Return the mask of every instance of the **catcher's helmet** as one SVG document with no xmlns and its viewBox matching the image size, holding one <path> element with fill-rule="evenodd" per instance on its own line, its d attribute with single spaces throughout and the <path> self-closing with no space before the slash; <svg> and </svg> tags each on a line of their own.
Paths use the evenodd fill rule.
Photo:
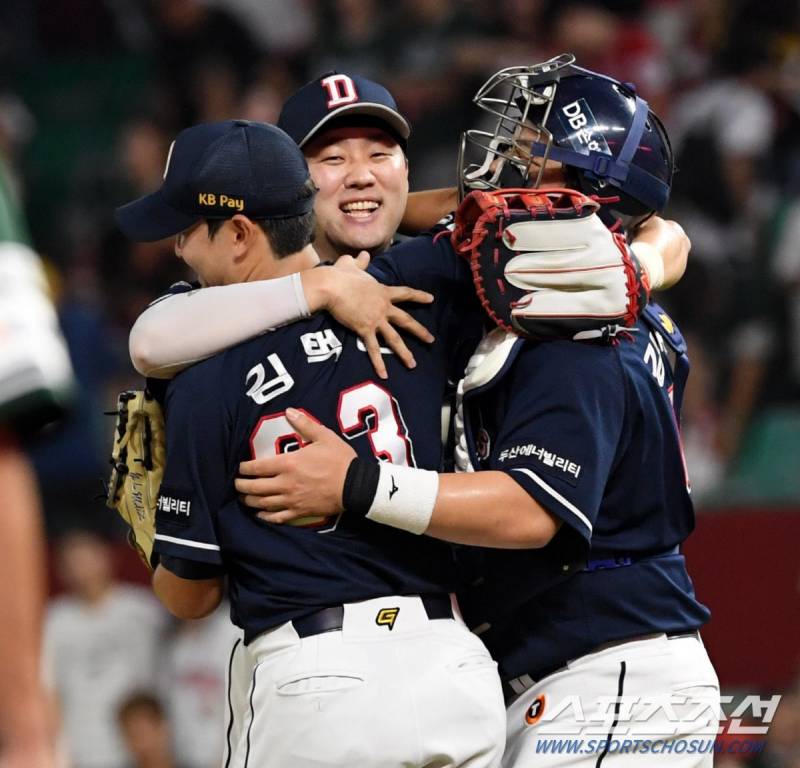
<svg viewBox="0 0 800 768">
<path fill-rule="evenodd" d="M 606 213 L 628 226 L 635 225 L 654 212 L 663 210 L 668 200 L 674 165 L 672 149 L 663 124 L 636 93 L 634 86 L 576 66 L 572 54 L 563 54 L 543 63 L 525 67 L 512 67 L 497 72 L 477 92 L 473 102 L 497 119 L 493 131 L 473 129 L 463 133 L 459 163 L 459 178 L 462 195 L 471 190 L 538 186 L 547 160 L 559 161 L 567 170 L 567 183 L 588 195 L 610 198 L 603 207 Z"/>
</svg>

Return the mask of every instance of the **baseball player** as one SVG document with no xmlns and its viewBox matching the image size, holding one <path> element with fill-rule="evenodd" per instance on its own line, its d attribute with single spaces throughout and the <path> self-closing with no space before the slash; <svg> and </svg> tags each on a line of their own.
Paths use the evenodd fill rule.
<svg viewBox="0 0 800 768">
<path fill-rule="evenodd" d="M 410 129 L 390 93 L 380 85 L 361 77 L 328 72 L 300 89 L 285 103 L 280 122 L 305 152 L 318 190 L 315 202 L 316 225 L 315 248 L 325 262 L 363 249 L 374 256 L 389 245 L 405 211 L 406 223 L 424 230 L 454 207 L 455 189 L 429 193 L 409 206 L 407 161 L 404 148 Z M 130 347 L 134 366 L 145 375 L 167 377 L 191 363 L 244 339 L 321 309 L 331 310 L 339 321 L 353 329 L 362 340 L 380 377 L 387 374 L 381 349 L 391 349 L 404 363 L 413 364 L 413 355 L 389 323 L 414 331 L 425 341 L 433 337 L 402 310 L 385 300 L 378 303 L 379 317 L 370 314 L 370 298 L 377 285 L 362 273 L 315 269 L 269 281 L 245 283 L 193 293 L 175 293 L 152 305 L 138 320 L 131 332 Z M 227 754 L 251 718 L 248 695 L 252 679 L 253 660 L 241 638 L 233 645 L 228 662 L 228 701 L 225 726 Z M 423 297 L 427 294 L 398 287 L 384 288 L 394 301 Z M 198 322 L 204 325 L 213 317 L 213 325 L 198 332 Z M 376 330 L 381 334 L 385 348 L 379 345 Z"/>
<path fill-rule="evenodd" d="M 287 407 L 303 402 L 325 423 L 342 426 L 354 446 L 366 456 L 385 455 L 398 462 L 436 468 L 441 460 L 439 443 L 416 445 L 414 434 L 438 431 L 440 402 L 448 376 L 458 365 L 463 344 L 481 332 L 479 314 L 463 304 L 449 284 L 469 280 L 466 265 L 444 258 L 431 270 L 428 250 L 412 243 L 400 258 L 382 257 L 377 265 L 387 282 L 410 282 L 451 297 L 419 309 L 416 316 L 436 331 L 442 342 L 414 350 L 423 376 L 416 376 L 392 358 L 386 362 L 393 379 L 404 384 L 401 398 L 375 380 L 369 360 L 357 338 L 325 313 L 246 343 L 186 370 L 171 382 L 166 400 L 168 458 L 158 505 L 155 551 L 161 559 L 153 577 L 156 594 L 180 618 L 205 616 L 219 604 L 226 575 L 234 622 L 244 629 L 245 640 L 256 663 L 249 693 L 252 719 L 233 750 L 231 765 L 287 766 L 318 765 L 498 765 L 504 734 L 503 702 L 494 664 L 481 642 L 467 630 L 449 598 L 458 581 L 447 546 L 430 538 L 423 547 L 409 534 L 371 523 L 341 524 L 336 516 L 307 520 L 296 526 L 277 527 L 260 522 L 239 503 L 232 483 L 241 459 L 298 447 L 286 420 Z M 271 126 L 232 121 L 189 128 L 176 137 L 162 190 L 118 210 L 118 223 L 131 238 L 156 239 L 178 234 L 176 251 L 208 285 L 278 277 L 318 263 L 312 246 L 314 191 L 302 153 L 286 134 Z"/>
<path fill-rule="evenodd" d="M 695 525 L 679 434 L 680 404 L 688 370 L 685 343 L 671 319 L 655 305 L 648 307 L 629 339 L 614 344 L 534 343 L 498 329 L 487 336 L 473 356 L 461 387 L 459 467 L 470 474 L 441 475 L 423 511 L 412 491 L 431 479 L 419 470 L 363 461 L 337 436 L 300 414 L 290 416 L 291 425 L 309 446 L 292 455 L 250 462 L 245 471 L 269 478 L 236 481 L 247 502 L 263 509 L 262 520 L 278 523 L 311 513 L 376 518 L 385 524 L 458 543 L 527 549 L 517 553 L 465 548 L 460 557 L 474 576 L 473 588 L 464 591 L 465 616 L 498 661 L 508 699 L 508 739 L 503 765 L 642 765 L 652 753 L 671 766 L 711 766 L 719 706 L 719 683 L 697 632 L 710 615 L 696 597 L 679 547 Z M 466 134 L 481 149 L 477 163 L 462 164 L 461 177 L 466 186 L 494 187 L 514 179 L 514 186 L 575 186 L 604 193 L 608 221 L 634 222 L 665 205 L 672 174 L 672 156 L 664 129 L 631 87 L 576 67 L 569 56 L 498 73 L 478 92 L 477 104 L 499 118 L 494 133 Z M 512 318 L 511 281 L 502 290 L 486 291 L 484 298 L 495 317 Z M 555 740 L 573 737 L 570 749 L 549 749 Z M 387 486 L 394 490 L 391 503 L 381 496 Z"/>
<path fill-rule="evenodd" d="M 386 90 L 366 79 L 331 73 L 311 82 L 288 100 L 280 120 L 298 144 L 302 145 L 319 189 L 315 207 L 318 217 L 316 243 L 322 243 L 328 257 L 363 247 L 375 254 L 390 242 L 407 190 L 407 171 L 403 150 L 409 127 Z M 136 367 L 145 374 L 168 375 L 197 359 L 207 357 L 225 347 L 297 317 L 297 308 L 291 302 L 299 293 L 296 275 L 272 281 L 242 284 L 170 297 L 154 305 L 140 318 L 131 333 L 131 351 Z M 229 661 L 229 720 L 226 724 L 229 750 L 249 721 L 248 694 L 252 678 L 252 661 L 243 642 L 236 642 Z M 684 238 L 660 219 L 641 232 L 638 245 L 649 242 L 665 256 L 668 280 L 673 282 L 682 271 L 685 260 Z M 310 304 L 315 301 L 306 278 L 319 276 L 327 270 L 318 269 L 302 276 Z M 443 209 L 438 203 L 430 209 L 437 218 Z M 367 212 L 362 209 L 377 204 L 379 209 Z M 349 287 L 338 286 L 347 298 Z M 172 332 L 164 335 L 165 326 Z M 433 434 L 426 439 L 437 441 Z"/>
<path fill-rule="evenodd" d="M 73 387 L 71 366 L 53 306 L 48 298 L 44 270 L 32 249 L 4 163 L 0 162 L 0 276 L 4 288 L 0 300 L 0 443 L 0 535 L 7 550 L 3 558 L 0 579 L 0 603 L 3 607 L 3 629 L 0 633 L 0 763 L 9 768 L 52 768 L 56 763 L 50 708 L 42 681 L 41 624 L 45 592 L 45 557 L 40 504 L 34 473 L 19 442 L 31 431 L 51 421 L 67 407 Z"/>
</svg>

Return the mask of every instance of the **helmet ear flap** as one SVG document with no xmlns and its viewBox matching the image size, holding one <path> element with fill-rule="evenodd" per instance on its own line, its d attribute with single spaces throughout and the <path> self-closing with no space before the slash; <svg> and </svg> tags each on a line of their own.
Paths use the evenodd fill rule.
<svg viewBox="0 0 800 768">
<path fill-rule="evenodd" d="M 656 113 L 651 110 L 648 115 L 648 128 L 655 132 L 661 145 L 661 152 L 664 168 L 667 175 L 666 183 L 671 187 L 676 166 L 673 147 L 666 128 L 663 122 Z"/>
</svg>

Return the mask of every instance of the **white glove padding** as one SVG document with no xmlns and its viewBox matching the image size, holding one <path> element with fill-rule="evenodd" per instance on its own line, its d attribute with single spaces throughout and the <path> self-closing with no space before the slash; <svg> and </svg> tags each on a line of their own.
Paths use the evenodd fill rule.
<svg viewBox="0 0 800 768">
<path fill-rule="evenodd" d="M 649 290 L 646 274 L 621 235 L 612 233 L 597 215 L 598 203 L 579 192 L 563 189 L 545 190 L 502 190 L 498 192 L 472 192 L 457 211 L 453 242 L 458 251 L 469 257 L 477 293 L 488 314 L 501 328 L 539 339 L 566 338 L 588 338 L 601 335 L 605 329 L 633 325 L 647 302 Z"/>
</svg>

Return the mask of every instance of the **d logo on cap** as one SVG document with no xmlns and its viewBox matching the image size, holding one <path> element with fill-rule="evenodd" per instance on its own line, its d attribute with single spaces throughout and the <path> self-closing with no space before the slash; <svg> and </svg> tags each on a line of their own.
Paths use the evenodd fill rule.
<svg viewBox="0 0 800 768">
<path fill-rule="evenodd" d="M 328 96 L 327 108 L 332 109 L 358 101 L 359 97 L 354 82 L 349 76 L 337 73 L 322 79 L 319 83 L 327 90 Z"/>
</svg>

